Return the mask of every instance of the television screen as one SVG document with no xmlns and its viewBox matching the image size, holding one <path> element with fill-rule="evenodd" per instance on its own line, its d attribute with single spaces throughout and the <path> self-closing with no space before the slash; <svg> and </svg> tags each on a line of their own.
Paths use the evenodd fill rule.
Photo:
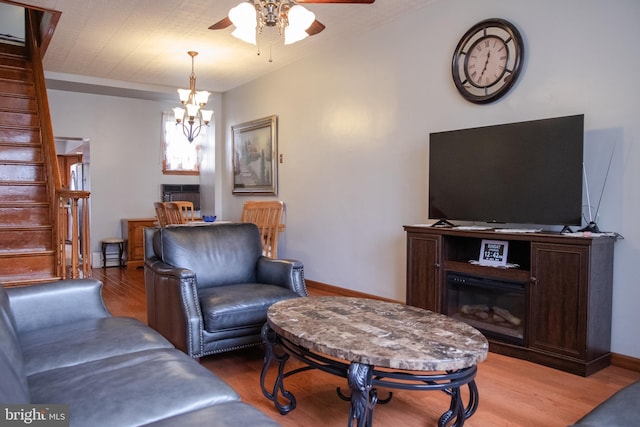
<svg viewBox="0 0 640 427">
<path fill-rule="evenodd" d="M 429 178 L 429 218 L 436 219 L 510 224 L 581 225 L 584 115 L 571 116 L 434 133 L 430 133 Z"/>
</svg>

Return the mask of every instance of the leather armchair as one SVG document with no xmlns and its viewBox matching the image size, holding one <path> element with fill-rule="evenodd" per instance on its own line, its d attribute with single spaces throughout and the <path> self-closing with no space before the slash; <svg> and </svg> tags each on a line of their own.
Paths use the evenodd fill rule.
<svg viewBox="0 0 640 427">
<path fill-rule="evenodd" d="M 187 225 L 145 229 L 145 284 L 147 296 L 148 323 L 165 337 L 175 346 L 194 358 L 216 353 L 237 349 L 261 343 L 261 329 L 266 321 L 266 312 L 271 304 L 284 299 L 307 296 L 302 263 L 295 260 L 271 259 L 263 256 L 260 233 L 256 225 L 248 223 L 216 223 L 208 225 Z"/>
</svg>

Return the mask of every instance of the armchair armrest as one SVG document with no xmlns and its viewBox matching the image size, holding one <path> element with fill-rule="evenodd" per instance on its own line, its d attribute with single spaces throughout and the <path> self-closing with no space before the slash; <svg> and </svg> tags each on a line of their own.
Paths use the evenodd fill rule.
<svg viewBox="0 0 640 427">
<path fill-rule="evenodd" d="M 48 327 L 82 320 L 112 316 L 105 306 L 101 294 L 102 282 L 91 279 L 74 279 L 6 289 L 19 333 L 44 327 Z"/>
<path fill-rule="evenodd" d="M 299 296 L 306 296 L 308 295 L 304 279 L 304 273 L 303 264 L 299 261 L 295 260 L 273 259 L 263 256 L 258 261 L 257 265 L 256 278 L 258 282 L 286 287 L 297 293 Z"/>
<path fill-rule="evenodd" d="M 176 347 L 191 356 L 202 353 L 202 343 L 203 320 L 198 298 L 195 273 L 188 269 L 174 267 L 161 261 L 157 258 L 145 260 L 145 281 L 147 296 L 148 324 L 160 333 Z"/>
</svg>

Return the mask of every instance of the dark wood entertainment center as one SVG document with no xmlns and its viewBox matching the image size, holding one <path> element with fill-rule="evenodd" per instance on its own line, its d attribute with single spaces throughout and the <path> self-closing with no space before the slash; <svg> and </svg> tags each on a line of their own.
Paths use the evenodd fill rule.
<svg viewBox="0 0 640 427">
<path fill-rule="evenodd" d="M 545 232 L 528 233 L 464 230 L 448 227 L 434 227 L 419 225 L 407 226 L 407 279 L 406 300 L 407 304 L 447 314 L 447 276 L 454 273 L 471 276 L 478 279 L 518 283 L 524 287 L 524 313 L 522 338 L 518 343 L 489 336 L 490 351 L 527 360 L 583 376 L 587 376 L 609 365 L 610 358 L 613 259 L 615 236 L 577 237 Z M 508 262 L 519 266 L 511 268 L 483 266 L 470 263 L 478 260 L 482 239 L 508 241 Z"/>
</svg>

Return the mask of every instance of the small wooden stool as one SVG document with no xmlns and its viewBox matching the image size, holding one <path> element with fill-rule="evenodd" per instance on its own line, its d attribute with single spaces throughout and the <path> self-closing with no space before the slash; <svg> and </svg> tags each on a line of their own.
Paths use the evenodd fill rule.
<svg viewBox="0 0 640 427">
<path fill-rule="evenodd" d="M 124 261 L 123 257 L 124 251 L 124 239 L 118 238 L 110 238 L 101 240 L 101 244 L 103 263 L 103 268 L 107 268 L 107 259 L 115 260 L 115 253 L 107 253 L 107 250 L 110 245 L 118 245 L 118 267 L 124 267 Z"/>
</svg>

